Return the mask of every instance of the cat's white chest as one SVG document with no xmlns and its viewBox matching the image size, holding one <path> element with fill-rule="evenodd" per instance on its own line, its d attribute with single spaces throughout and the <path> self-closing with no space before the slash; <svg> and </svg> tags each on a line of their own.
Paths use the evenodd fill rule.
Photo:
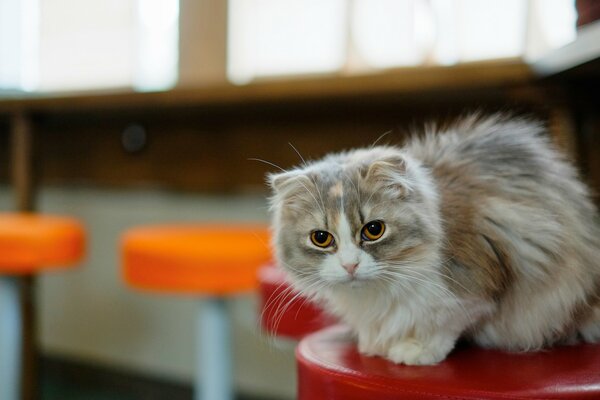
<svg viewBox="0 0 600 400">
<path fill-rule="evenodd" d="M 475 321 L 483 315 L 491 311 L 489 305 L 478 305 L 471 301 L 443 295 L 433 296 L 418 296 L 400 299 L 374 292 L 369 294 L 365 293 L 338 296 L 331 301 L 334 311 L 357 333 L 359 350 L 364 354 L 371 355 L 387 356 L 390 349 L 398 342 L 417 340 L 421 341 L 448 333 L 454 337 L 459 336 L 466 325 L 470 325 L 469 321 Z"/>
</svg>

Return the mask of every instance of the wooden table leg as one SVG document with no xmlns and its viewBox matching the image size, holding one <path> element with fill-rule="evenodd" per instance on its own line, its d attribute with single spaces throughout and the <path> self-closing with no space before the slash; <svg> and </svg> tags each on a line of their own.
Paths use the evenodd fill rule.
<svg viewBox="0 0 600 400">
<path fill-rule="evenodd" d="M 18 111 L 11 119 L 11 152 L 12 182 L 14 189 L 17 211 L 33 211 L 35 201 L 33 171 L 33 126 L 30 117 L 24 113 Z M 21 307 L 23 324 L 22 353 L 22 368 L 21 399 L 26 400 L 33 400 L 38 398 L 37 359 L 35 294 L 35 278 L 30 276 L 20 278 Z"/>
</svg>

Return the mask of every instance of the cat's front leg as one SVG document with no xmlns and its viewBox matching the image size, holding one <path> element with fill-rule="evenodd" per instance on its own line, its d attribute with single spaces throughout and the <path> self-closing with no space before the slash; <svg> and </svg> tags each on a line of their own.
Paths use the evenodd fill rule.
<svg viewBox="0 0 600 400">
<path fill-rule="evenodd" d="M 359 353 L 363 354 L 367 356 L 377 356 L 386 357 L 386 352 L 385 348 L 381 345 L 360 340 L 358 340 L 358 347 Z"/>
<path fill-rule="evenodd" d="M 448 332 L 441 332 L 424 339 L 415 337 L 410 337 L 404 338 L 392 344 L 387 351 L 387 358 L 393 362 L 408 365 L 433 365 L 443 361 L 453 348 L 459 336 Z"/>
<path fill-rule="evenodd" d="M 358 352 L 367 356 L 377 356 L 386 357 L 387 353 L 387 350 L 384 344 L 377 340 L 376 336 L 374 336 L 370 330 L 358 330 L 357 341 Z"/>
</svg>

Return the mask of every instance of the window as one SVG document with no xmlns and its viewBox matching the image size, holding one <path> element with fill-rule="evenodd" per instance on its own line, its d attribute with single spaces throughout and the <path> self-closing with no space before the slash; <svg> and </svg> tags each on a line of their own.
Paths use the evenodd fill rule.
<svg viewBox="0 0 600 400">
<path fill-rule="evenodd" d="M 228 59 L 228 78 L 234 82 L 243 83 L 260 76 L 272 76 L 303 73 L 332 72 L 341 69 L 345 60 L 345 33 L 342 21 L 346 19 L 347 7 L 346 0 L 230 0 L 228 27 L 229 38 Z"/>
<path fill-rule="evenodd" d="M 575 37 L 575 13 L 573 0 L 322 0 L 229 0 L 229 45 L 228 76 L 233 82 L 242 83 L 261 77 L 332 72 L 355 73 L 400 66 L 435 65 L 450 65 L 461 62 L 518 57 L 535 57 L 551 49 L 565 44 Z"/>
<path fill-rule="evenodd" d="M 404 66 L 449 65 L 464 62 L 515 57 L 534 58 L 575 38 L 575 0 L 196 0 L 184 3 L 186 25 L 204 27 L 189 30 L 182 52 L 191 52 L 190 57 L 182 57 L 182 80 L 188 74 L 193 78 L 206 72 L 205 83 L 222 82 L 226 71 L 229 81 L 240 84 L 260 79 L 312 74 L 357 74 Z M 137 90 L 163 90 L 176 86 L 179 68 L 179 0 L 0 0 L 0 90 L 55 91 L 118 88 L 133 88 Z M 213 21 L 224 21 L 227 13 L 227 41 L 225 45 L 224 22 L 206 23 L 218 7 L 220 15 Z"/>
<path fill-rule="evenodd" d="M 35 66 L 37 65 L 38 23 L 37 0 L 0 0 L 0 89 L 16 89 L 33 90 L 37 85 L 37 72 Z"/>
<path fill-rule="evenodd" d="M 177 76 L 178 0 L 0 0 L 0 88 L 47 91 L 83 90 L 106 88 L 133 87 L 142 90 L 164 89 L 174 86 Z"/>
</svg>

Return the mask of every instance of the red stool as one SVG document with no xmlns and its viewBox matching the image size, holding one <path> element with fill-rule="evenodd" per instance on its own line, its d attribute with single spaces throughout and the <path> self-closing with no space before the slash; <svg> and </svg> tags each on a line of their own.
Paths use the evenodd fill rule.
<svg viewBox="0 0 600 400">
<path fill-rule="evenodd" d="M 260 305 L 260 323 L 264 330 L 276 336 L 298 340 L 306 335 L 336 323 L 334 318 L 326 314 L 322 310 L 302 296 L 298 296 L 297 292 L 293 290 L 287 282 L 285 272 L 274 266 L 270 265 L 259 269 Z"/>
<path fill-rule="evenodd" d="M 84 252 L 85 233 L 80 223 L 70 218 L 21 213 L 13 214 L 0 213 L 0 400 L 15 400 L 21 397 L 20 389 L 22 354 L 21 356 L 23 318 L 20 308 L 19 277 L 37 274 L 62 268 L 80 260 Z"/>
<path fill-rule="evenodd" d="M 600 399 L 600 345 L 581 345 L 560 347 L 541 352 L 514 354 L 472 347 L 457 348 L 445 361 L 435 366 L 411 366 L 397 365 L 378 357 L 370 357 L 359 354 L 345 327 L 337 326 L 317 332 L 303 339 L 296 350 L 299 380 L 299 400 L 328 399 L 358 400 L 369 399 L 385 400 L 498 399 Z"/>
</svg>

